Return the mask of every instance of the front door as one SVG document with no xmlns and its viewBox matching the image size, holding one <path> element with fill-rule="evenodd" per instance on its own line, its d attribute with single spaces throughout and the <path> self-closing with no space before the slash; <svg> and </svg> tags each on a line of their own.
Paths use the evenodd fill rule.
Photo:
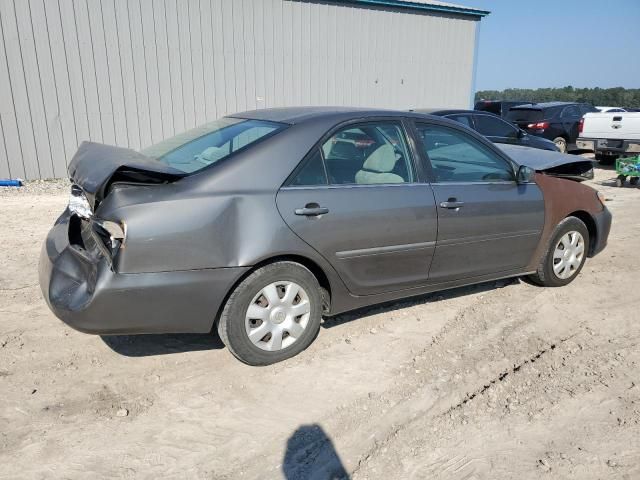
<svg viewBox="0 0 640 480">
<path fill-rule="evenodd" d="M 418 136 L 430 164 L 438 215 L 438 239 L 430 273 L 430 281 L 436 283 L 522 269 L 527 265 L 537 245 L 544 222 L 544 207 L 542 193 L 535 183 L 516 184 L 513 165 L 492 148 L 460 129 L 424 123 L 416 125 Z"/>
<path fill-rule="evenodd" d="M 328 260 L 340 275 L 350 292 L 356 295 L 366 295 L 387 292 L 427 284 L 437 233 L 437 216 L 433 193 L 429 185 L 417 181 L 403 126 L 400 121 L 380 121 L 350 124 L 334 132 L 318 147 L 311 152 L 277 195 L 277 206 L 284 219 L 293 231 Z"/>
</svg>

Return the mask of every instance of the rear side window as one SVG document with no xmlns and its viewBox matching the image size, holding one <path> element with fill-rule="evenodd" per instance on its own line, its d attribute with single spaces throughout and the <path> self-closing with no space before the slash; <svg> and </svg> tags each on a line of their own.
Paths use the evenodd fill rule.
<svg viewBox="0 0 640 480">
<path fill-rule="evenodd" d="M 460 182 L 467 183 L 471 182 L 514 181 L 514 173 L 510 164 L 469 135 L 452 128 L 434 125 L 418 124 L 417 130 L 432 167 L 437 183 Z"/>
<path fill-rule="evenodd" d="M 513 108 L 509 110 L 506 116 L 507 120 L 515 122 L 526 122 L 533 123 L 542 121 L 544 118 L 543 111 L 536 109 L 523 109 Z"/>
<path fill-rule="evenodd" d="M 561 118 L 572 118 L 577 117 L 581 115 L 580 111 L 577 106 L 573 105 L 565 107 L 561 114 Z"/>
<path fill-rule="evenodd" d="M 487 136 L 504 137 L 515 137 L 518 131 L 513 126 L 499 118 L 487 115 L 475 115 L 476 130 L 483 135 Z"/>
<path fill-rule="evenodd" d="M 289 183 L 290 186 L 309 186 L 326 185 L 327 181 L 321 152 L 319 149 L 315 149 L 313 153 L 307 159 L 299 170 L 294 175 L 292 179 Z"/>
<path fill-rule="evenodd" d="M 396 122 L 373 122 L 369 123 L 349 126 L 336 132 L 321 147 L 329 183 L 334 185 L 349 184 L 365 185 L 374 184 L 391 184 L 412 182 L 414 177 L 409 156 L 406 140 L 401 125 Z"/>
</svg>

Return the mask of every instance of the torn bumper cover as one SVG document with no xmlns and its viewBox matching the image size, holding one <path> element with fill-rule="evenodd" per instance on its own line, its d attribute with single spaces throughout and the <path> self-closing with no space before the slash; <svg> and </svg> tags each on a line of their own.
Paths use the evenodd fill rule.
<svg viewBox="0 0 640 480">
<path fill-rule="evenodd" d="M 605 206 L 602 211 L 597 213 L 592 216 L 596 225 L 596 231 L 597 233 L 595 239 L 592 239 L 594 243 L 590 247 L 590 258 L 601 252 L 606 247 L 612 222 L 612 215 L 606 206 Z"/>
<path fill-rule="evenodd" d="M 42 249 L 39 266 L 39 278 L 43 296 L 56 316 L 73 328 L 86 333 L 103 334 L 182 333 L 205 333 L 211 330 L 215 316 L 223 302 L 226 293 L 247 269 L 243 267 L 148 273 L 120 274 L 113 271 L 109 261 L 103 256 L 71 241 L 70 231 L 72 215 L 67 210 L 58 220 L 49 233 Z"/>
</svg>

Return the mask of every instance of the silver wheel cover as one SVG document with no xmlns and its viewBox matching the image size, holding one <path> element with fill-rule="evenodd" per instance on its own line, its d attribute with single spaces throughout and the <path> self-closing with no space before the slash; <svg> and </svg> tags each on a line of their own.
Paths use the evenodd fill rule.
<svg viewBox="0 0 640 480">
<path fill-rule="evenodd" d="M 568 279 L 575 275 L 583 260 L 585 243 L 582 234 L 576 231 L 570 231 L 561 237 L 555 247 L 553 257 L 553 270 L 555 275 L 560 279 Z"/>
<path fill-rule="evenodd" d="M 278 351 L 290 346 L 300 338 L 309 323 L 311 306 L 308 294 L 300 285 L 289 281 L 277 281 L 262 288 L 254 297 L 247 309 L 245 320 L 246 332 L 250 341 L 260 349 L 268 351 Z"/>
</svg>

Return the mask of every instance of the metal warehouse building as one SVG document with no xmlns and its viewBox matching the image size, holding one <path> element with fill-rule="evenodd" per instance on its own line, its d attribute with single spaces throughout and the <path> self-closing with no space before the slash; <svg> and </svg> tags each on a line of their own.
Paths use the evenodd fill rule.
<svg viewBox="0 0 640 480">
<path fill-rule="evenodd" d="M 66 166 L 81 141 L 89 140 L 138 149 L 224 114 L 266 107 L 300 105 L 344 105 L 398 108 L 423 107 L 469 107 L 473 88 L 479 21 L 487 12 L 436 1 L 370 0 L 330 1 L 300 0 L 0 0 L 0 178 L 38 179 L 66 176 Z"/>
</svg>

